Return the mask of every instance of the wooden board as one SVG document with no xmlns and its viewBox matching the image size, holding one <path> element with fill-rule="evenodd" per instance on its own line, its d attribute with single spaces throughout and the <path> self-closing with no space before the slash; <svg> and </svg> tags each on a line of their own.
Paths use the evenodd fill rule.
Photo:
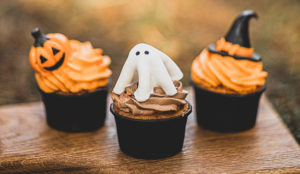
<svg viewBox="0 0 300 174">
<path fill-rule="evenodd" d="M 4 106 L 0 107 L 0 173 L 18 172 L 39 173 L 246 173 L 300 173 L 300 150 L 298 145 L 272 108 L 267 99 L 263 97 L 260 104 L 258 120 L 256 126 L 251 130 L 239 133 L 217 133 L 201 129 L 196 125 L 194 112 L 188 119 L 186 135 L 183 151 L 177 155 L 169 158 L 158 160 L 145 160 L 137 159 L 127 156 L 120 151 L 118 146 L 116 130 L 113 116 L 109 114 L 104 127 L 97 131 L 89 133 L 66 133 L 57 131 L 50 128 L 46 125 L 43 107 L 41 103 L 34 103 Z M 189 94 L 190 101 L 193 94 Z"/>
</svg>

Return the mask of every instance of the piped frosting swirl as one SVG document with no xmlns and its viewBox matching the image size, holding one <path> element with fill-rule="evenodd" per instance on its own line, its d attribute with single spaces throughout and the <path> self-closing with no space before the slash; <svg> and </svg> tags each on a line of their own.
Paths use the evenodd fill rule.
<svg viewBox="0 0 300 174">
<path fill-rule="evenodd" d="M 114 108 L 119 114 L 134 118 L 143 119 L 150 119 L 167 118 L 173 116 L 178 116 L 184 113 L 188 109 L 188 105 L 185 99 L 187 95 L 187 91 L 183 90 L 182 83 L 179 81 L 173 81 L 176 88 L 177 92 L 174 96 L 170 96 L 166 95 L 162 88 L 158 87 L 155 87 L 153 92 L 150 97 L 147 101 L 141 102 L 137 101 L 134 96 L 134 93 L 138 87 L 138 84 L 136 83 L 130 86 L 126 87 L 124 92 L 119 95 L 113 92 L 112 95 L 112 99 L 114 104 Z"/>
<path fill-rule="evenodd" d="M 191 77 L 194 82 L 207 88 L 216 91 L 224 93 L 239 94 L 245 94 L 249 93 L 254 92 L 263 87 L 265 83 L 265 79 L 267 75 L 267 72 L 264 72 L 262 62 L 258 62 L 249 60 L 238 60 L 230 56 L 222 56 L 216 53 L 212 53 L 205 48 L 198 57 L 193 61 L 191 71 Z M 250 48 L 239 47 L 241 46 L 228 45 L 231 43 L 224 43 L 224 39 L 217 42 L 216 48 L 220 51 L 225 50 L 235 55 L 247 56 L 251 56 L 254 50 Z"/>
<path fill-rule="evenodd" d="M 58 93 L 69 94 L 80 93 L 86 91 L 92 91 L 100 87 L 106 86 L 109 82 L 109 79 L 112 73 L 109 67 L 111 60 L 108 56 L 102 55 L 102 50 L 93 48 L 90 42 L 81 42 L 74 40 L 68 40 L 63 34 L 47 34 L 46 36 L 51 39 L 55 42 L 57 42 L 60 40 L 55 40 L 58 36 L 65 39 L 64 44 L 66 48 L 64 61 L 60 67 L 54 70 L 50 71 L 44 68 L 39 65 L 39 58 L 35 58 L 39 51 L 45 51 L 43 47 L 32 47 L 30 54 L 30 62 L 32 66 L 36 72 L 35 75 L 39 88 L 43 91 L 47 93 L 52 93 L 56 92 Z M 53 53 L 49 54 L 49 58 Z"/>
</svg>

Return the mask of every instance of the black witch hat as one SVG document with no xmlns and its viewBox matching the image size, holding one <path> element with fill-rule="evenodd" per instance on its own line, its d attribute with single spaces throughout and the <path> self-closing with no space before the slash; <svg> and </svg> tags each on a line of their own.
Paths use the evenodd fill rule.
<svg viewBox="0 0 300 174">
<path fill-rule="evenodd" d="M 34 47 L 39 47 L 39 46 L 43 47 L 45 41 L 50 39 L 45 35 L 42 33 L 41 32 L 39 28 L 35 28 L 31 33 L 35 40 L 34 43 Z"/>
<path fill-rule="evenodd" d="M 253 17 L 257 18 L 258 17 L 256 13 L 254 11 L 250 10 L 245 10 L 236 18 L 229 31 L 225 37 L 225 40 L 233 44 L 237 44 L 243 47 L 250 48 L 250 44 L 248 28 L 249 20 Z M 253 61 L 261 61 L 261 57 L 257 53 L 253 53 L 251 57 L 247 57 L 234 55 L 231 55 L 224 51 L 217 51 L 216 48 L 216 44 L 211 44 L 213 45 L 209 45 L 208 49 L 210 52 L 218 54 L 224 56 L 228 56 L 232 57 L 236 59 L 245 59 Z"/>
</svg>

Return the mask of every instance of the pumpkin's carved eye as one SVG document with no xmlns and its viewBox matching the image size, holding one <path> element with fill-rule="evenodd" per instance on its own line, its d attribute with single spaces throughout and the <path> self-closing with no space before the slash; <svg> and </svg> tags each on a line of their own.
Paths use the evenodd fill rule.
<svg viewBox="0 0 300 174">
<path fill-rule="evenodd" d="M 47 59 L 41 55 L 40 58 L 42 64 L 47 61 Z"/>
<path fill-rule="evenodd" d="M 54 48 L 52 48 L 53 55 L 55 55 L 60 51 L 58 49 Z"/>
</svg>

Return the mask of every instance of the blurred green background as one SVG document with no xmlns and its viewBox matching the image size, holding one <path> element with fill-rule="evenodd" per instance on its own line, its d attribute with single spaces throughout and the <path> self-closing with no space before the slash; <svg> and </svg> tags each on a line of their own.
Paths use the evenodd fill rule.
<svg viewBox="0 0 300 174">
<path fill-rule="evenodd" d="M 226 1 L 222 0 L 211 1 L 193 0 L 186 1 L 180 0 L 107 0 L 97 1 L 87 0 L 83 1 L 77 0 L 67 0 L 63 1 L 55 0 L 48 1 L 18 0 L 0 0 L 0 105 L 35 101 L 40 100 L 35 84 L 34 75 L 28 61 L 28 54 L 33 41 L 30 33 L 33 28 L 38 27 L 45 33 L 57 32 L 65 34 L 68 38 L 83 41 L 91 41 L 94 47 L 102 48 L 106 54 L 112 58 L 113 82 L 117 80 L 118 75 L 131 47 L 138 43 L 143 42 L 153 45 L 173 58 L 183 71 L 185 75 L 183 82 L 188 87 L 189 71 L 192 61 L 209 43 L 215 43 L 218 39 L 226 34 L 234 19 L 240 12 L 246 9 L 252 9 L 257 12 L 259 16 L 258 20 L 251 20 L 250 27 L 250 38 L 252 46 L 262 55 L 265 70 L 269 72 L 266 94 L 279 112 L 281 117 L 300 143 L 300 55 L 300 1 L 294 0 L 281 1 L 277 0 Z"/>
</svg>

